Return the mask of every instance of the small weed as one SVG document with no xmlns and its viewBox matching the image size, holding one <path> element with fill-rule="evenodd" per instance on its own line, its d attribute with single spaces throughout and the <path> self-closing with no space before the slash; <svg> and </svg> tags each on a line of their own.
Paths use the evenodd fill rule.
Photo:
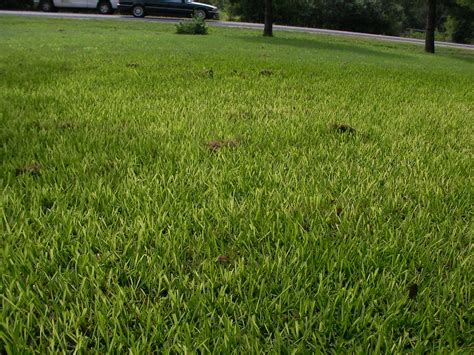
<svg viewBox="0 0 474 355">
<path fill-rule="evenodd" d="M 176 25 L 176 33 L 179 34 L 187 34 L 200 35 L 204 35 L 208 34 L 208 27 L 204 19 L 196 18 L 196 17 L 189 21 L 182 21 L 177 24 Z"/>
</svg>

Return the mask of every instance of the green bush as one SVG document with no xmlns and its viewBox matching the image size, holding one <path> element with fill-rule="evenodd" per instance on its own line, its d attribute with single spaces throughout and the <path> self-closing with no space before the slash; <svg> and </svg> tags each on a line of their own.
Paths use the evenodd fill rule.
<svg viewBox="0 0 474 355">
<path fill-rule="evenodd" d="M 179 23 L 176 25 L 176 29 L 178 34 L 199 34 L 203 35 L 208 34 L 208 27 L 204 20 L 205 19 L 195 18 L 194 18 L 190 21 L 183 21 Z"/>
<path fill-rule="evenodd" d="M 457 16 L 448 16 L 446 23 L 446 30 L 450 37 L 453 42 L 461 43 L 474 44 L 474 31 L 473 27 L 474 19 L 474 10 L 469 15 L 468 11 L 467 11 Z"/>
<path fill-rule="evenodd" d="M 0 9 L 23 10 L 28 10 L 33 9 L 34 5 L 32 0 L 0 0 Z"/>
</svg>

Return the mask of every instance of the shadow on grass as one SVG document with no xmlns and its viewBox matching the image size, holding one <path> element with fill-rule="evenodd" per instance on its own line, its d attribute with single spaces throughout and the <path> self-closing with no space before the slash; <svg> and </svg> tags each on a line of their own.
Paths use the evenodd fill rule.
<svg viewBox="0 0 474 355">
<path fill-rule="evenodd" d="M 60 61 L 36 59 L 36 62 L 26 62 L 28 61 L 21 62 L 10 68 L 0 76 L 4 82 L 8 84 L 11 87 L 20 87 L 24 86 L 35 87 L 49 83 L 55 82 L 59 78 L 67 77 L 74 72 L 73 66 L 65 61 Z"/>
<path fill-rule="evenodd" d="M 356 44 L 335 43 L 328 40 L 321 41 L 315 38 L 313 39 L 287 38 L 275 37 L 271 38 L 260 36 L 259 37 L 253 36 L 239 36 L 235 37 L 244 41 L 257 44 L 268 45 L 286 46 L 295 47 L 303 49 L 308 49 L 332 51 L 345 52 L 348 54 L 355 54 L 365 56 L 377 57 L 387 59 L 406 59 L 411 57 L 407 54 L 391 53 L 372 49 Z"/>
<path fill-rule="evenodd" d="M 452 50 L 450 49 L 449 51 L 440 53 L 439 51 L 436 55 L 436 56 L 441 57 L 447 59 L 453 59 L 465 62 L 470 64 L 474 64 L 474 51 L 464 50 L 465 51 L 457 50 Z"/>
</svg>

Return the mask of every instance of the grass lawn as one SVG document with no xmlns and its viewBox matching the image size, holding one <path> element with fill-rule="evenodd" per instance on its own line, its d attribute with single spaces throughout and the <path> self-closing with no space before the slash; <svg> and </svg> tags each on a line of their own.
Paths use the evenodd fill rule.
<svg viewBox="0 0 474 355">
<path fill-rule="evenodd" d="M 33 353 L 84 351 L 149 353 L 202 351 L 219 353 L 292 352 L 456 352 L 467 353 L 473 350 L 473 192 L 474 52 L 440 48 L 435 56 L 422 53 L 423 46 L 328 36 L 277 32 L 275 38 L 262 38 L 260 31 L 212 28 L 208 36 L 175 35 L 173 25 L 128 21 L 67 20 L 4 17 L 0 19 L 1 258 L 1 301 L 0 352 Z M 356 132 L 337 130 L 332 124 L 349 124 Z"/>
</svg>

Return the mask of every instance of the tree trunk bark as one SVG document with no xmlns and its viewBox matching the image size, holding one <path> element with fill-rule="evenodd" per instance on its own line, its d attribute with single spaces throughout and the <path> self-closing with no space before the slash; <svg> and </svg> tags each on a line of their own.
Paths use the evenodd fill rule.
<svg viewBox="0 0 474 355">
<path fill-rule="evenodd" d="M 273 36 L 273 15 L 272 0 L 265 0 L 265 16 L 264 31 L 263 35 L 266 36 Z"/>
<path fill-rule="evenodd" d="M 435 29 L 436 7 L 436 0 L 428 0 L 428 12 L 426 25 L 425 52 L 431 53 L 435 53 Z"/>
</svg>

